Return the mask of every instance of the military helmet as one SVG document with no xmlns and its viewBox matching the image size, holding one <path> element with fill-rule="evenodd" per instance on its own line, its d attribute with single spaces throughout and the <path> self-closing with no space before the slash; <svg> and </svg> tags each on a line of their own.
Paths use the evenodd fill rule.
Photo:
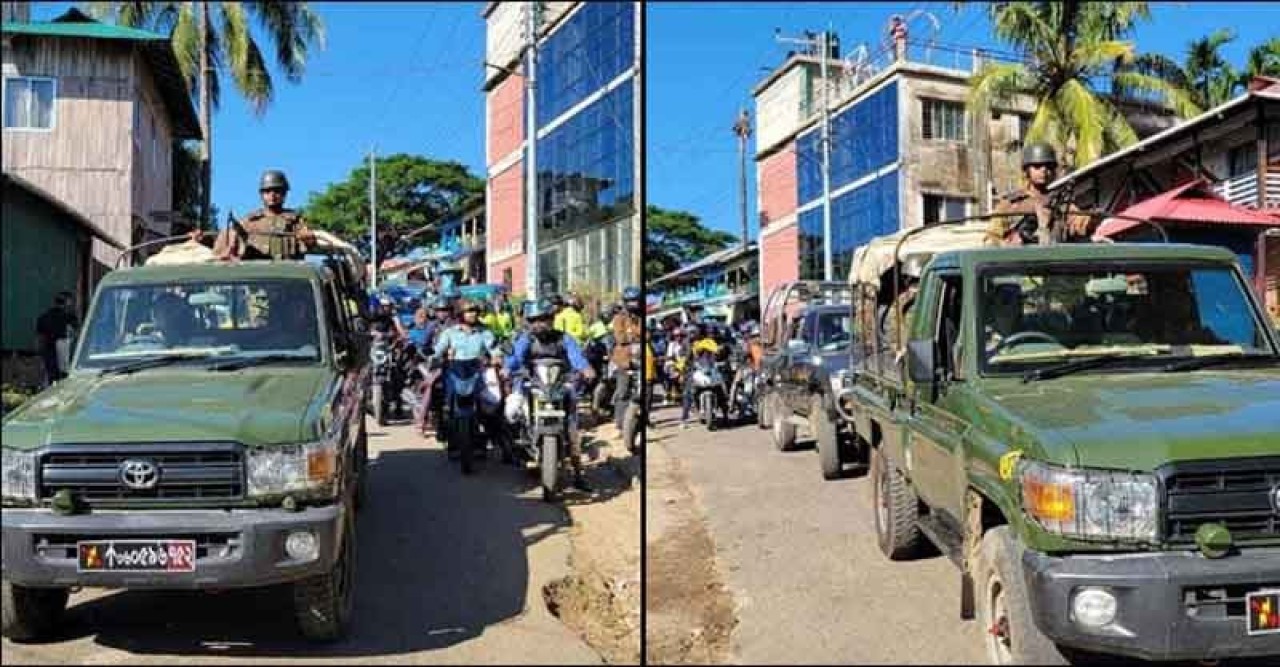
<svg viewBox="0 0 1280 667">
<path fill-rule="evenodd" d="M 1025 168 L 1032 165 L 1043 164 L 1051 164 L 1056 166 L 1058 162 L 1055 151 L 1051 145 L 1041 142 L 1027 144 L 1024 148 L 1022 154 L 1022 167 Z"/>
<path fill-rule="evenodd" d="M 280 188 L 286 191 L 289 191 L 289 183 L 284 173 L 279 170 L 267 170 L 261 175 L 259 190 L 261 191 L 274 188 Z"/>
</svg>

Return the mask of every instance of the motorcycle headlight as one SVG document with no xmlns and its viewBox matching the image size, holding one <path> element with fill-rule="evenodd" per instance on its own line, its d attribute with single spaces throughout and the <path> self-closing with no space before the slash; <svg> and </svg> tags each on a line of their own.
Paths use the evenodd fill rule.
<svg viewBox="0 0 1280 667">
<path fill-rule="evenodd" d="M 248 450 L 246 469 L 247 475 L 247 495 L 257 497 L 294 493 L 319 496 L 331 496 L 335 491 L 337 464 L 337 443 L 321 441 L 290 445 L 252 448 Z"/>
<path fill-rule="evenodd" d="M 371 358 L 373 362 L 380 365 L 386 363 L 388 359 L 388 354 L 386 350 L 382 349 L 376 349 L 371 352 Z"/>
<path fill-rule="evenodd" d="M 35 453 L 6 448 L 0 448 L 0 495 L 4 500 L 30 502 L 35 501 L 35 480 L 36 458 Z"/>
<path fill-rule="evenodd" d="M 561 367 L 557 365 L 544 364 L 536 366 L 536 371 L 539 382 L 546 387 L 550 387 L 558 381 L 561 371 Z"/>
<path fill-rule="evenodd" d="M 830 376 L 829 380 L 831 385 L 832 392 L 835 394 L 839 394 L 845 387 L 848 374 L 847 370 L 840 370 Z"/>
<path fill-rule="evenodd" d="M 1047 531 L 1068 537 L 1114 539 L 1154 542 L 1158 539 L 1158 482 L 1151 474 L 1085 469 L 1068 469 L 1032 461 L 1021 461 L 1018 469 L 1024 509 Z"/>
</svg>

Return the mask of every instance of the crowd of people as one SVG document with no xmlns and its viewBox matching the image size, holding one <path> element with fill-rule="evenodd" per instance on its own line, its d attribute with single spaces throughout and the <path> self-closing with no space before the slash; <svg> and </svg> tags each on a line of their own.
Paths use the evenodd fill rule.
<svg viewBox="0 0 1280 667">
<path fill-rule="evenodd" d="M 669 322 L 655 329 L 651 338 L 652 352 L 657 360 L 651 386 L 663 388 L 663 404 L 670 405 L 679 395 L 681 404 L 681 429 L 687 429 L 694 396 L 694 385 L 692 376 L 688 371 L 695 359 L 704 354 L 709 355 L 718 363 L 738 361 L 726 395 L 733 395 L 747 373 L 759 373 L 763 359 L 758 322 L 746 321 L 736 327 L 727 326 L 713 319 L 705 318 L 700 321 L 690 321 L 683 323 Z"/>
</svg>

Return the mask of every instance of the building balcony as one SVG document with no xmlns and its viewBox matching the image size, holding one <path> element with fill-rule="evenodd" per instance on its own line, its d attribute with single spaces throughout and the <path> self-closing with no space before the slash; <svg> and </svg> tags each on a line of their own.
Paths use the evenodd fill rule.
<svg viewBox="0 0 1280 667">
<path fill-rule="evenodd" d="M 1215 192 L 1233 205 L 1255 208 L 1261 208 L 1258 189 L 1258 181 L 1256 171 L 1247 174 L 1234 177 L 1218 182 L 1214 187 Z M 1272 206 L 1280 206 L 1280 172 L 1268 172 L 1266 180 L 1265 195 Z"/>
</svg>

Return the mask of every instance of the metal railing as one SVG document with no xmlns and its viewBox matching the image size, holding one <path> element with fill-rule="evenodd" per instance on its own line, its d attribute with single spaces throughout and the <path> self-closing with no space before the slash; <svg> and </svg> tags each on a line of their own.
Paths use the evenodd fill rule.
<svg viewBox="0 0 1280 667">
<path fill-rule="evenodd" d="M 1214 185 L 1214 190 L 1224 199 L 1236 206 L 1261 207 L 1258 189 L 1258 181 L 1256 171 L 1223 180 Z M 1280 173 L 1268 173 L 1265 182 L 1265 192 L 1267 200 L 1273 206 L 1280 206 Z"/>
</svg>

